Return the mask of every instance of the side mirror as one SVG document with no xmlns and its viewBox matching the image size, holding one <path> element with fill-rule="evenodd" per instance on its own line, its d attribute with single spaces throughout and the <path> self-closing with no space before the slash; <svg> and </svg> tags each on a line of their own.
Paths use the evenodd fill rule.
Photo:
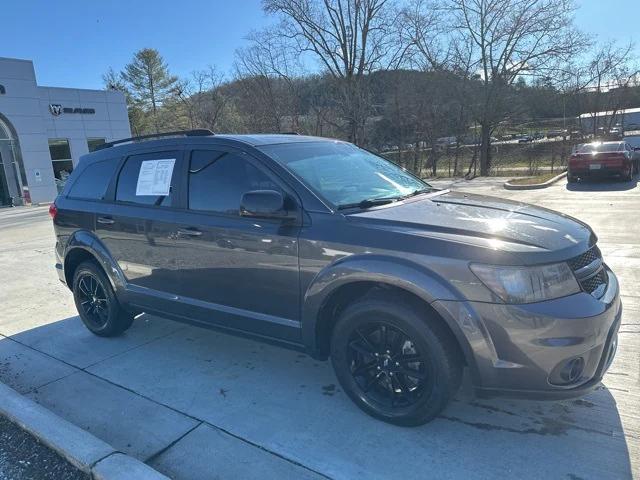
<svg viewBox="0 0 640 480">
<path fill-rule="evenodd" d="M 275 218 L 286 219 L 295 218 L 295 212 L 290 212 L 285 209 L 285 199 L 281 193 L 273 190 L 255 190 L 244 193 L 241 200 L 240 211 L 241 216 L 261 218 Z"/>
</svg>

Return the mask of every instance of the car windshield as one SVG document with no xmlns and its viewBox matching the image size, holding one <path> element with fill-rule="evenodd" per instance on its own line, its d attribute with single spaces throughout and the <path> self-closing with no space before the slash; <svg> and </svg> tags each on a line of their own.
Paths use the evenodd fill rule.
<svg viewBox="0 0 640 480">
<path fill-rule="evenodd" d="M 609 142 L 607 143 L 595 143 L 585 144 L 580 147 L 577 151 L 577 153 L 601 153 L 618 152 L 624 150 L 622 143 L 618 142 Z"/>
<path fill-rule="evenodd" d="M 364 207 L 379 203 L 385 203 L 432 190 L 431 186 L 392 163 L 382 158 L 348 143 L 340 142 L 302 142 L 298 143 L 269 145 L 260 148 L 266 153 L 288 169 L 320 196 L 339 208 Z"/>
</svg>

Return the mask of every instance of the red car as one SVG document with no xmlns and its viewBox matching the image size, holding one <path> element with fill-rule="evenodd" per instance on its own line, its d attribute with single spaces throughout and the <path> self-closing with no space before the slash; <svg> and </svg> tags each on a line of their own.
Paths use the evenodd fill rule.
<svg viewBox="0 0 640 480">
<path fill-rule="evenodd" d="M 573 183 L 579 179 L 584 179 L 589 177 L 618 176 L 627 181 L 632 180 L 634 174 L 638 172 L 638 154 L 626 141 L 613 141 L 611 142 L 597 142 L 580 145 L 569 158 L 567 179 L 569 183 Z"/>
</svg>

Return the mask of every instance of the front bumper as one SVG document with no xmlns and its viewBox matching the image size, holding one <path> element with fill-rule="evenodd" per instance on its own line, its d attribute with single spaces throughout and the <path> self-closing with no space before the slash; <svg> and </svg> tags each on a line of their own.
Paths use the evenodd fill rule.
<svg viewBox="0 0 640 480">
<path fill-rule="evenodd" d="M 527 305 L 513 305 L 472 302 L 436 301 L 434 307 L 458 325 L 468 343 L 467 358 L 476 390 L 480 396 L 504 395 L 534 399 L 561 399 L 584 395 L 598 385 L 612 361 L 615 351 L 622 310 L 617 277 L 608 269 L 609 281 L 605 294 L 599 300 L 584 292 L 558 299 Z M 569 380 L 565 375 L 569 362 L 578 362 L 581 366 L 579 374 Z"/>
</svg>

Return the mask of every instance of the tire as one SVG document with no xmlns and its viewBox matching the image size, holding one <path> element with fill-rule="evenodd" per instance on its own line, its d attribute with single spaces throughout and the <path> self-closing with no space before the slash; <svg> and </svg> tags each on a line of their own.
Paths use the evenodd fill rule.
<svg viewBox="0 0 640 480">
<path fill-rule="evenodd" d="M 112 337 L 120 335 L 132 325 L 134 316 L 122 308 L 116 297 L 109 281 L 102 269 L 93 261 L 85 261 L 79 265 L 74 273 L 73 284 L 73 294 L 77 310 L 85 326 L 96 335 L 104 337 Z"/>
<path fill-rule="evenodd" d="M 417 426 L 429 422 L 442 411 L 458 390 L 462 377 L 462 360 L 453 336 L 434 318 L 426 318 L 428 314 L 410 304 L 404 296 L 399 298 L 381 299 L 366 297 L 353 303 L 341 313 L 332 333 L 331 346 L 331 359 L 338 380 L 346 394 L 366 413 L 385 422 L 403 426 Z M 386 331 L 387 345 L 382 340 Z"/>
<path fill-rule="evenodd" d="M 627 182 L 629 182 L 633 180 L 634 173 L 634 169 L 633 166 L 630 166 L 627 174 L 623 176 L 623 180 Z"/>
</svg>

